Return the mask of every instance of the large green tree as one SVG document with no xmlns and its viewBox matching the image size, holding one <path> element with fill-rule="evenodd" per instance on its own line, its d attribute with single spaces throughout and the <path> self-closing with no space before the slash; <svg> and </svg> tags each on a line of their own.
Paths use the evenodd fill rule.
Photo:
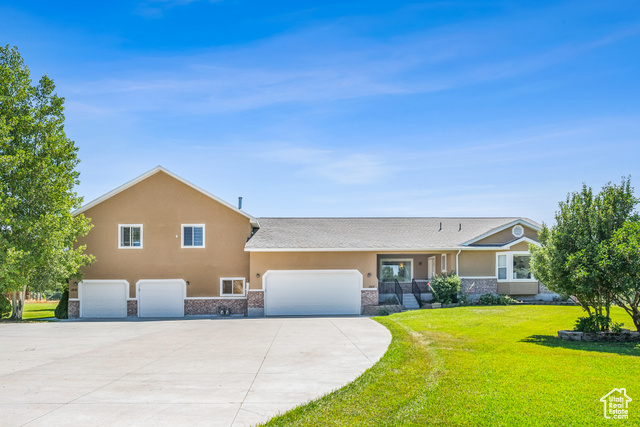
<svg viewBox="0 0 640 427">
<path fill-rule="evenodd" d="M 49 77 L 43 76 L 36 85 L 32 84 L 29 71 L 17 49 L 8 45 L 0 48 L 0 291 L 12 293 L 13 318 L 21 318 L 24 297 L 27 288 L 37 291 L 63 285 L 69 277 L 80 274 L 79 268 L 92 262 L 93 257 L 84 253 L 85 246 L 74 247 L 78 236 L 87 234 L 91 226 L 89 220 L 82 215 L 73 218 L 71 211 L 80 206 L 82 199 L 72 190 L 79 182 L 77 147 L 66 135 L 64 129 L 64 99 L 55 94 L 55 85 Z"/>
<path fill-rule="evenodd" d="M 532 258 L 531 265 L 532 273 L 553 291 L 575 296 L 581 305 L 601 330 L 606 330 L 610 325 L 609 311 L 611 304 L 615 302 L 620 286 L 618 276 L 612 274 L 613 266 L 602 262 L 603 253 L 609 247 L 614 236 L 630 219 L 635 218 L 634 209 L 639 200 L 634 195 L 629 179 L 625 178 L 619 186 L 611 183 L 604 186 L 600 193 L 594 194 L 593 190 L 585 185 L 580 192 L 569 194 L 565 202 L 561 202 L 555 216 L 556 224 L 549 229 L 545 224 L 539 233 L 540 247 L 531 246 Z M 619 264 L 614 268 L 620 268 Z"/>
<path fill-rule="evenodd" d="M 632 318 L 636 329 L 640 331 L 640 221 L 639 217 L 633 217 L 625 222 L 622 228 L 616 231 L 611 239 L 601 245 L 599 268 L 609 276 L 614 285 L 613 292 L 613 300 L 615 304 L 623 308 Z"/>
</svg>

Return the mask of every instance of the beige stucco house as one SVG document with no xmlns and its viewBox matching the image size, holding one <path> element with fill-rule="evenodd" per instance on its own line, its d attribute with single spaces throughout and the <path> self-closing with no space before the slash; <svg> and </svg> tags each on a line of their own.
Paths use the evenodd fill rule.
<svg viewBox="0 0 640 427">
<path fill-rule="evenodd" d="M 290 315 L 361 314 L 362 307 L 373 305 L 400 292 L 407 304 L 430 297 L 428 282 L 436 273 L 455 271 L 462 278 L 462 293 L 479 294 L 490 292 L 528 297 L 549 293 L 529 272 L 529 244 L 537 244 L 538 223 L 523 218 L 256 218 L 159 166 L 84 206 L 73 214 L 90 217 L 94 228 L 79 244 L 87 244 L 87 252 L 96 256 L 97 261 L 85 269 L 83 280 L 70 282 L 69 317 L 175 317 L 226 313 L 251 316 Z"/>
</svg>

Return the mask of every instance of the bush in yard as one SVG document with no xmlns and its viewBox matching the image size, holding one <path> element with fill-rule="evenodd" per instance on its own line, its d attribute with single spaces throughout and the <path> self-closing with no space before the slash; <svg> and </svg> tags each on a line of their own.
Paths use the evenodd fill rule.
<svg viewBox="0 0 640 427">
<path fill-rule="evenodd" d="M 496 305 L 497 303 L 497 297 L 490 293 L 486 293 L 486 294 L 481 295 L 478 300 L 478 303 L 482 305 Z"/>
<path fill-rule="evenodd" d="M 478 302 L 483 305 L 509 305 L 519 302 L 507 295 L 495 295 L 490 293 L 486 293 L 479 298 Z"/>
<path fill-rule="evenodd" d="M 461 282 L 459 277 L 454 273 L 448 274 L 445 272 L 431 280 L 430 285 L 433 291 L 434 302 L 438 302 L 444 304 L 449 304 L 457 301 L 457 295 L 460 290 L 460 286 Z"/>
<path fill-rule="evenodd" d="M 623 324 L 613 322 L 611 319 L 601 315 L 592 315 L 594 316 L 583 317 L 579 317 L 574 328 L 575 331 L 584 332 L 598 332 L 602 330 L 603 325 L 606 330 L 610 329 L 613 332 L 620 332 Z"/>
<path fill-rule="evenodd" d="M 59 303 L 56 307 L 55 312 L 55 317 L 59 319 L 67 319 L 68 317 L 68 307 L 69 293 L 68 289 L 65 289 L 60 299 Z"/>
<path fill-rule="evenodd" d="M 7 314 L 11 313 L 11 304 L 10 302 L 3 293 L 0 293 L 0 318 L 4 317 L 6 313 Z"/>
</svg>

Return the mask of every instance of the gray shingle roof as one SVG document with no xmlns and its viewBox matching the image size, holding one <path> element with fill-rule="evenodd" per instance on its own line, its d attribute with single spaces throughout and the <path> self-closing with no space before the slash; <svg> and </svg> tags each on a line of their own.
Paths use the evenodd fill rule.
<svg viewBox="0 0 640 427">
<path fill-rule="evenodd" d="M 522 220 L 539 227 L 537 223 L 526 218 L 512 217 L 488 218 L 442 218 L 433 217 L 429 218 L 258 218 L 260 228 L 245 246 L 247 250 L 318 249 L 362 249 L 366 250 L 387 249 L 410 250 L 456 248 L 465 242 L 517 220 Z"/>
</svg>

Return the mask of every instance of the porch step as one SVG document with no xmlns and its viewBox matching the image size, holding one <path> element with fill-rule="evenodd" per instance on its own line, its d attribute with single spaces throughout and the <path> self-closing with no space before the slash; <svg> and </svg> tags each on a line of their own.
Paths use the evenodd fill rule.
<svg viewBox="0 0 640 427">
<path fill-rule="evenodd" d="M 413 294 L 411 293 L 404 293 L 403 296 L 403 306 L 408 310 L 413 310 L 420 309 L 420 305 Z"/>
</svg>

